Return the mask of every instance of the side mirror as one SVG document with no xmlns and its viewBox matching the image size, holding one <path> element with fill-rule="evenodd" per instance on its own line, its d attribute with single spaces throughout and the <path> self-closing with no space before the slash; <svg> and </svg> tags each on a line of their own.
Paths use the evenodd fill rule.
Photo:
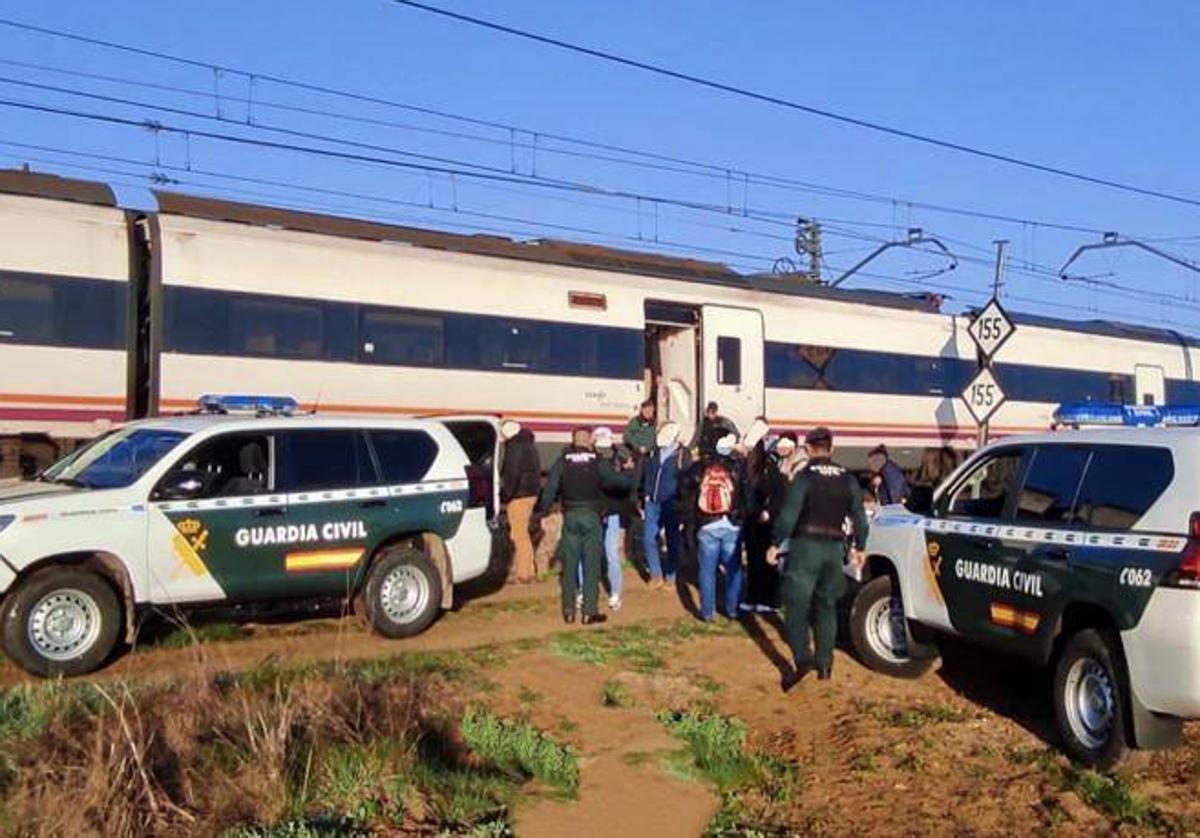
<svg viewBox="0 0 1200 838">
<path fill-rule="evenodd" d="M 200 496 L 206 487 L 207 481 L 206 476 L 203 472 L 193 469 L 181 469 L 170 473 L 161 480 L 154 493 L 153 498 L 159 500 L 188 500 Z"/>
<path fill-rule="evenodd" d="M 932 486 L 913 486 L 905 503 L 906 509 L 912 513 L 924 516 L 932 516 L 934 512 L 933 498 L 934 490 Z"/>
</svg>

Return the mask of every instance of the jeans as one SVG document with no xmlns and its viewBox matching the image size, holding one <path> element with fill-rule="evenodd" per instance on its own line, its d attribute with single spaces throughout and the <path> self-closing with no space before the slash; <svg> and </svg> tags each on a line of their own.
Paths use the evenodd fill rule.
<svg viewBox="0 0 1200 838">
<path fill-rule="evenodd" d="M 672 581 L 676 573 L 680 549 L 681 536 L 674 498 L 658 502 L 646 502 L 644 510 L 645 515 L 644 528 L 644 545 L 649 571 L 652 578 L 665 578 Z M 665 530 L 667 551 L 665 563 L 661 560 L 657 538 L 660 528 Z"/>
<path fill-rule="evenodd" d="M 736 618 L 741 591 L 743 574 L 740 552 L 740 532 L 738 528 L 717 522 L 704 527 L 698 532 L 699 583 L 701 599 L 701 616 L 706 620 L 712 620 L 716 609 L 716 586 L 718 566 L 724 571 L 725 578 L 724 605 L 723 613 L 730 618 Z"/>
<path fill-rule="evenodd" d="M 601 521 L 604 528 L 604 548 L 606 560 L 606 568 L 607 588 L 610 595 L 619 598 L 622 590 L 622 574 L 620 550 L 621 533 L 620 516 L 616 514 L 610 514 Z M 578 578 L 581 591 L 583 584 L 583 570 L 582 565 L 579 570 Z"/>
</svg>

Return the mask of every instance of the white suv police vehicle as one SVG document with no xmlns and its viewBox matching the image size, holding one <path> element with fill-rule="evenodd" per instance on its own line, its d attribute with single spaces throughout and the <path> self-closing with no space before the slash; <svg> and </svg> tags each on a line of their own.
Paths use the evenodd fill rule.
<svg viewBox="0 0 1200 838">
<path fill-rule="evenodd" d="M 913 678 L 928 669 L 937 653 L 931 642 L 943 632 L 1053 667 L 1053 697 L 1057 725 L 1066 752 L 1080 762 L 1104 766 L 1120 760 L 1127 747 L 1167 747 L 1179 741 L 1183 719 L 1200 718 L 1200 428 L 1139 427 L 1130 429 L 1072 430 L 1038 436 L 1008 438 L 981 449 L 954 472 L 922 510 L 887 506 L 874 519 L 867 547 L 866 583 L 857 592 L 851 611 L 851 638 L 857 653 L 872 669 Z M 1180 418 L 1166 408 L 1082 407 L 1058 412 L 1061 423 L 1137 424 L 1182 418 L 1197 425 L 1195 410 Z"/>
<path fill-rule="evenodd" d="M 352 601 L 377 632 L 392 638 L 422 632 L 451 601 L 453 585 L 485 573 L 491 556 L 498 432 L 495 420 L 482 416 L 434 420 L 342 419 L 287 415 L 293 400 L 250 397 L 205 397 L 201 414 L 140 421 L 121 426 L 55 464 L 36 480 L 0 490 L 0 614 L 4 652 L 21 667 L 40 676 L 89 672 L 106 662 L 121 639 L 132 642 L 139 615 L 152 610 L 183 611 L 201 606 L 265 604 L 282 600 L 335 598 Z"/>
</svg>

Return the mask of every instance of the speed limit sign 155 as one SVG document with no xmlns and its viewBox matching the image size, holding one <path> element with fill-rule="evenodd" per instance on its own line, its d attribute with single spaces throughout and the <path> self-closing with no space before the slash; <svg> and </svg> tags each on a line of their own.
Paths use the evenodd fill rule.
<svg viewBox="0 0 1200 838">
<path fill-rule="evenodd" d="M 977 423 L 982 424 L 988 420 L 1004 402 L 1005 396 L 1001 387 L 990 368 L 984 368 L 968 383 L 961 397 Z"/>
</svg>

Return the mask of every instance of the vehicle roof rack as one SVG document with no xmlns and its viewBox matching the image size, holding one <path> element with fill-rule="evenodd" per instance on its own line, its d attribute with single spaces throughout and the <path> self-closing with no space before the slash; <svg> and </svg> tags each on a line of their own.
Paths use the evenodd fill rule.
<svg viewBox="0 0 1200 838">
<path fill-rule="evenodd" d="M 1131 405 L 1108 403 L 1080 402 L 1060 405 L 1053 414 L 1054 426 L 1061 427 L 1107 426 L 1112 427 L 1191 427 L 1200 425 L 1200 405 Z"/>
<path fill-rule="evenodd" d="M 262 416 L 290 416 L 299 411 L 299 402 L 293 396 L 238 394 L 227 395 L 217 394 L 203 394 L 197 401 L 198 413 L 223 415 L 232 414 Z"/>
</svg>

